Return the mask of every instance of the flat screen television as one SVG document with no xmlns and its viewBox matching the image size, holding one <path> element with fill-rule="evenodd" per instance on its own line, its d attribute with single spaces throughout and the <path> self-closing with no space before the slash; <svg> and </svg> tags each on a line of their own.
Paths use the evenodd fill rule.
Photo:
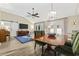
<svg viewBox="0 0 79 59">
<path fill-rule="evenodd" d="M 19 24 L 19 29 L 28 29 L 28 24 Z"/>
</svg>

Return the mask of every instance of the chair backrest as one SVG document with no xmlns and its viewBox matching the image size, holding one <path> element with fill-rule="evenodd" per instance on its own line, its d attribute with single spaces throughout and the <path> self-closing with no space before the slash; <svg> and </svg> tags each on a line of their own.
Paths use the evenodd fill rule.
<svg viewBox="0 0 79 59">
<path fill-rule="evenodd" d="M 41 36 L 44 36 L 45 35 L 45 31 L 41 31 Z"/>
<path fill-rule="evenodd" d="M 73 31 L 72 33 L 71 40 L 72 38 L 71 44 L 72 42 L 72 46 L 79 32 L 77 31 Z"/>
<path fill-rule="evenodd" d="M 43 31 L 34 31 L 34 37 L 37 38 L 41 37 L 45 35 L 45 32 Z"/>
<path fill-rule="evenodd" d="M 79 32 L 73 42 L 73 46 L 72 47 L 73 53 L 79 54 Z"/>
<path fill-rule="evenodd" d="M 0 42 L 5 42 L 6 40 L 6 31 L 4 29 L 0 29 Z"/>
</svg>

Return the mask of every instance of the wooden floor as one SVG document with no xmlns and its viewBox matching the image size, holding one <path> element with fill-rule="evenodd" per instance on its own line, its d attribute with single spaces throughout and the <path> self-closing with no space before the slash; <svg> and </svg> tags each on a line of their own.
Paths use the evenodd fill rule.
<svg viewBox="0 0 79 59">
<path fill-rule="evenodd" d="M 10 39 L 11 40 L 4 43 L 3 42 L 0 46 L 0 56 L 41 56 L 41 52 L 42 54 L 41 50 L 41 46 L 37 45 L 36 50 L 34 50 L 34 43 L 36 42 L 32 41 L 28 42 L 24 44 L 20 43 L 17 39 L 16 41 L 16 38 L 13 37 Z M 52 53 L 51 50 L 49 55 L 48 52 L 46 56 L 52 56 L 54 55 L 50 53 Z"/>
<path fill-rule="evenodd" d="M 15 40 L 17 39 L 13 37 L 10 39 L 11 40 L 4 43 L 1 43 L 0 48 L 0 56 L 6 55 L 9 56 L 34 56 L 34 55 L 38 56 L 39 55 L 40 57 L 41 53 L 41 46 L 40 48 L 37 44 L 37 48 L 38 49 L 34 50 L 34 41 L 31 41 L 23 44 L 21 43 L 17 40 Z M 38 52 L 37 53 L 37 51 L 38 51 Z"/>
</svg>

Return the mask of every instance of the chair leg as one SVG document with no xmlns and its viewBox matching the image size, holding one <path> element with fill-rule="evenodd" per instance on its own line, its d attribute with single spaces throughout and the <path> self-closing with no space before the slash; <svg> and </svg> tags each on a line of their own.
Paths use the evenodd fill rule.
<svg viewBox="0 0 79 59">
<path fill-rule="evenodd" d="M 46 52 L 53 51 L 55 56 L 57 55 L 57 54 L 56 50 L 52 49 L 50 45 L 48 45 L 44 52 L 45 55 Z"/>
<path fill-rule="evenodd" d="M 60 46 L 54 50 L 58 51 L 56 53 L 57 56 L 60 56 L 62 51 L 63 51 Z"/>
<path fill-rule="evenodd" d="M 45 53 L 48 51 L 50 51 L 46 48 L 43 54 L 46 55 Z"/>
<path fill-rule="evenodd" d="M 36 43 L 35 41 L 34 51 L 36 48 Z"/>
</svg>

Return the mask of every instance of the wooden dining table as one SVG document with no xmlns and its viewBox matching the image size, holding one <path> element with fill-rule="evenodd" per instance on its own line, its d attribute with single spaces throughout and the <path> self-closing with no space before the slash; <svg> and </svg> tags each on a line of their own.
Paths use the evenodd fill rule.
<svg viewBox="0 0 79 59">
<path fill-rule="evenodd" d="M 32 39 L 36 42 L 37 41 L 42 43 L 43 44 L 51 45 L 52 46 L 56 46 L 54 47 L 59 46 L 63 46 L 67 40 L 68 38 L 68 36 L 66 35 L 62 35 L 54 36 L 57 38 L 48 38 L 48 35 L 44 35 L 44 36 L 38 38 L 34 38 Z M 44 47 L 42 45 L 42 56 L 43 54 L 44 49 L 43 51 L 43 49 Z M 36 44 L 35 43 L 35 45 L 36 45 Z"/>
</svg>

